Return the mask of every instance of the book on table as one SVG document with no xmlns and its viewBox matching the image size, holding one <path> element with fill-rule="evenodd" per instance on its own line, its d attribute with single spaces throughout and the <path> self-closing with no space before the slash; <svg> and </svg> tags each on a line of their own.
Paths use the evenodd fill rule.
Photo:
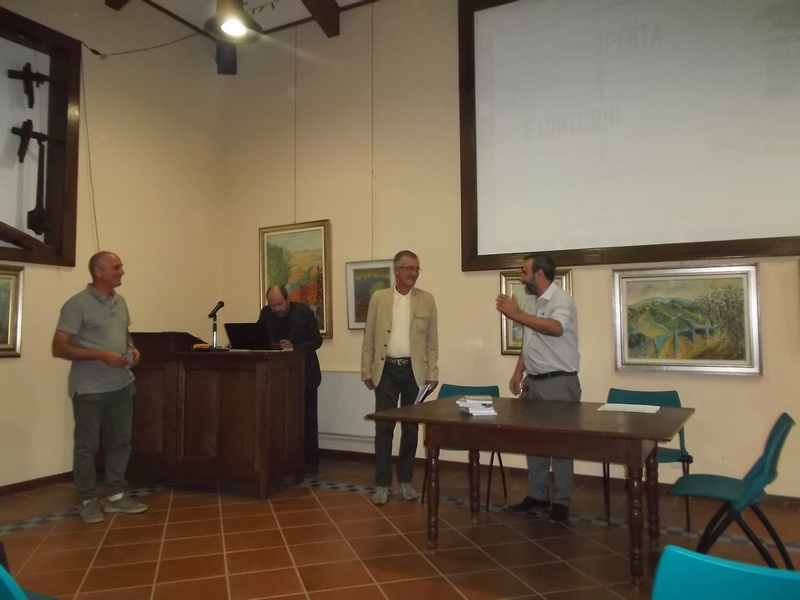
<svg viewBox="0 0 800 600">
<path fill-rule="evenodd" d="M 420 387 L 417 396 L 415 400 L 414 404 L 421 403 L 427 396 L 432 390 L 430 384 L 427 383 Z"/>
<path fill-rule="evenodd" d="M 466 396 L 461 400 L 457 400 L 456 402 L 462 412 L 474 416 L 494 416 L 497 414 L 493 406 L 491 397 L 487 396 Z"/>
<path fill-rule="evenodd" d="M 659 409 L 659 407 L 654 405 L 632 404 L 607 403 L 602 405 L 598 409 L 599 411 L 622 412 L 656 413 Z"/>
</svg>

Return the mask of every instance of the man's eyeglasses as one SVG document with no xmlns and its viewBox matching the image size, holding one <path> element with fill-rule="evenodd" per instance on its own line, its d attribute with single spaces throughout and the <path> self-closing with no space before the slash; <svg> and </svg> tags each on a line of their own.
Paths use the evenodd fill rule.
<svg viewBox="0 0 800 600">
<path fill-rule="evenodd" d="M 410 272 L 417 273 L 421 272 L 421 268 L 420 267 L 410 266 L 399 266 L 396 268 Z"/>
</svg>

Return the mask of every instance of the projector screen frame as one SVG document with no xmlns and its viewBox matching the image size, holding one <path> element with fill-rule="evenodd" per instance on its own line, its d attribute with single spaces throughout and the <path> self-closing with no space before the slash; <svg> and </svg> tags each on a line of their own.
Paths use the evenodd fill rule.
<svg viewBox="0 0 800 600">
<path fill-rule="evenodd" d="M 459 86 L 460 108 L 461 182 L 461 245 L 462 271 L 482 271 L 518 268 L 526 255 L 535 252 L 549 253 L 559 267 L 590 265 L 611 265 L 658 262 L 677 262 L 716 259 L 790 256 L 800 255 L 800 236 L 721 240 L 664 244 L 566 249 L 550 251 L 546 248 L 531 248 L 529 252 L 498 254 L 478 254 L 478 217 L 476 126 L 476 108 L 474 16 L 476 12 L 514 2 L 519 0 L 459 0 L 458 8 L 459 30 Z"/>
</svg>

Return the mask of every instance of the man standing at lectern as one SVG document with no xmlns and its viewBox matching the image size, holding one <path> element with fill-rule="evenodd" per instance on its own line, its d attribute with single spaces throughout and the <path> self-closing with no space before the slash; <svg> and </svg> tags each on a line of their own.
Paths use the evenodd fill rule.
<svg viewBox="0 0 800 600">
<path fill-rule="evenodd" d="M 136 514 L 146 511 L 148 507 L 124 495 L 125 473 L 130 455 L 134 385 L 134 376 L 129 369 L 139 362 L 140 356 L 129 333 L 130 319 L 125 299 L 115 292 L 124 274 L 122 262 L 116 254 L 105 251 L 92 255 L 89 265 L 92 281 L 85 289 L 68 300 L 62 308 L 52 345 L 52 356 L 72 361 L 69 377 L 69 394 L 72 399 L 75 424 L 74 435 L 73 473 L 77 490 L 82 501 L 80 516 L 87 523 L 101 523 L 104 519 L 103 512 Z M 97 501 L 95 456 L 99 447 L 101 425 L 105 428 L 107 446 L 105 468 L 106 499 L 101 503 Z"/>
<path fill-rule="evenodd" d="M 319 465 L 318 424 L 318 388 L 321 382 L 321 370 L 316 351 L 323 344 L 316 317 L 311 309 L 302 303 L 289 301 L 287 289 L 283 285 L 275 284 L 268 288 L 266 295 L 267 306 L 262 308 L 258 322 L 265 327 L 271 342 L 279 344 L 282 349 L 295 349 L 305 352 L 305 380 L 304 459 L 307 474 L 316 474 Z"/>
<path fill-rule="evenodd" d="M 572 296 L 554 283 L 556 266 L 551 257 L 544 254 L 528 255 L 523 262 L 521 279 L 530 295 L 523 310 L 518 307 L 516 299 L 501 294 L 497 297 L 496 308 L 509 319 L 524 326 L 524 335 L 522 351 L 509 385 L 510 391 L 514 396 L 541 401 L 556 401 L 579 402 L 581 398 L 581 388 L 578 376 L 580 357 L 578 349 L 577 310 Z M 550 508 L 550 522 L 565 522 L 569 515 L 569 505 L 574 486 L 574 467 L 572 459 L 528 456 L 529 490 L 525 498 L 517 504 L 508 507 L 509 512 L 524 513 Z M 552 505 L 549 499 L 549 476 L 551 461 L 554 479 Z"/>
<path fill-rule="evenodd" d="M 428 383 L 431 392 L 438 386 L 438 350 L 437 309 L 433 295 L 415 287 L 420 271 L 418 256 L 411 251 L 403 250 L 395 255 L 393 262 L 396 282 L 395 287 L 376 291 L 370 300 L 362 347 L 361 376 L 367 388 L 375 391 L 375 412 L 397 408 L 399 398 L 401 407 L 413 404 L 421 386 Z M 375 448 L 376 472 L 376 491 L 372 498 L 375 505 L 386 504 L 392 479 L 392 445 L 395 422 L 376 421 Z M 414 457 L 416 453 L 418 434 L 418 424 L 402 423 L 397 469 L 400 496 L 408 500 L 415 500 L 417 495 L 411 485 Z"/>
</svg>

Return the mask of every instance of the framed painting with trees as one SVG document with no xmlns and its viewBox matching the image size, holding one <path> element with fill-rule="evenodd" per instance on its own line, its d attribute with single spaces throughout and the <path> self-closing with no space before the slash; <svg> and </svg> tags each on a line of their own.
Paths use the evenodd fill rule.
<svg viewBox="0 0 800 600">
<path fill-rule="evenodd" d="M 757 265 L 741 265 L 737 266 L 723 266 L 614 271 L 614 306 L 616 341 L 616 369 L 688 371 L 715 374 L 761 374 L 760 337 L 757 278 Z"/>
<path fill-rule="evenodd" d="M 316 221 L 269 227 L 259 229 L 260 255 L 260 289 L 262 306 L 266 304 L 266 291 L 272 284 L 283 284 L 289 293 L 289 300 L 307 305 L 316 315 L 322 338 L 333 338 L 331 313 L 330 254 L 330 220 Z"/>
</svg>

